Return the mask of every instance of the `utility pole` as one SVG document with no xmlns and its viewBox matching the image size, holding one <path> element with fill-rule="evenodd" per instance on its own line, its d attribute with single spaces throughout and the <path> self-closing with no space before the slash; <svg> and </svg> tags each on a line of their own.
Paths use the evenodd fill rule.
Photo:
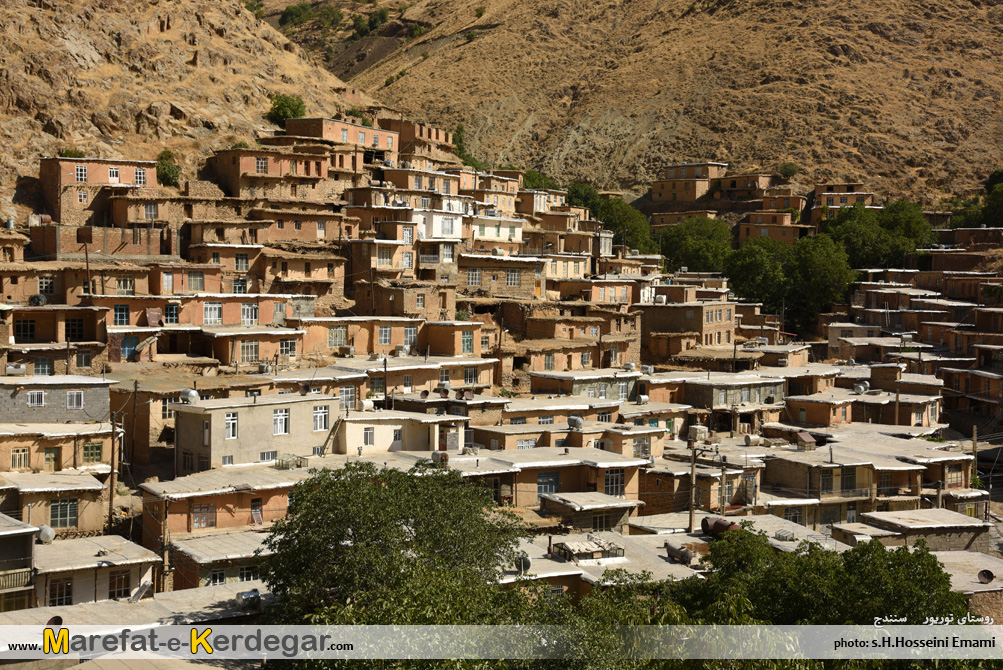
<svg viewBox="0 0 1003 670">
<path fill-rule="evenodd" d="M 86 279 L 87 283 L 87 287 L 86 294 L 92 294 L 93 292 L 90 269 L 89 260 L 89 254 L 88 252 L 89 244 L 85 242 L 84 246 L 85 258 Z"/>
<path fill-rule="evenodd" d="M 115 419 L 115 412 L 110 413 L 112 433 L 111 442 L 111 469 L 109 481 L 109 501 L 107 530 L 108 534 L 112 533 L 115 493 L 115 479 L 117 463 L 117 450 L 116 439 L 117 433 Z"/>
<path fill-rule="evenodd" d="M 900 389 L 898 386 L 896 389 L 895 410 L 895 415 L 894 422 L 897 426 L 900 419 Z"/>
<path fill-rule="evenodd" d="M 973 433 L 971 446 L 973 459 L 972 468 L 969 485 L 971 486 L 971 482 L 977 478 L 978 454 L 978 430 L 977 426 L 973 426 Z"/>
<path fill-rule="evenodd" d="M 723 516 L 726 512 L 726 505 L 727 501 L 726 488 L 726 466 L 722 464 L 721 469 L 721 475 L 719 485 L 719 510 Z"/>
<path fill-rule="evenodd" d="M 689 510 L 689 533 L 695 532 L 695 514 L 696 492 L 696 452 L 694 440 L 688 440 L 687 445 L 691 453 L 690 491 Z"/>
</svg>

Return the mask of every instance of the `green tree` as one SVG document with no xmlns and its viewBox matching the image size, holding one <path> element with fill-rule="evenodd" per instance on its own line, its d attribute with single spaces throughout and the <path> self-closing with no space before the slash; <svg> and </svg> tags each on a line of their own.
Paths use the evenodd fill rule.
<svg viewBox="0 0 1003 670">
<path fill-rule="evenodd" d="M 984 225 L 988 227 L 1003 227 L 1003 184 L 996 184 L 992 191 L 987 194 L 983 200 L 980 219 L 980 225 Z"/>
<path fill-rule="evenodd" d="M 791 287 L 787 275 L 788 270 L 793 260 L 793 248 L 785 243 L 766 237 L 752 238 L 730 255 L 725 262 L 725 268 L 729 281 L 729 285 L 738 297 L 744 300 L 763 303 L 765 308 L 772 313 L 779 313 Z"/>
<path fill-rule="evenodd" d="M 263 19 L 264 15 L 264 8 L 262 0 L 243 0 L 244 7 L 254 15 L 258 20 Z"/>
<path fill-rule="evenodd" d="M 59 156 L 66 158 L 82 158 L 86 157 L 86 152 L 78 148 L 66 147 L 59 150 Z"/>
<path fill-rule="evenodd" d="M 643 253 L 652 253 L 657 251 L 658 247 L 652 238 L 647 218 L 638 210 L 630 205 L 620 198 L 610 198 L 600 200 L 597 217 L 604 225 L 608 229 L 614 233 L 614 244 L 622 244 L 631 249 L 636 249 Z"/>
<path fill-rule="evenodd" d="M 524 188 L 529 189 L 560 189 L 560 185 L 552 178 L 541 171 L 531 169 L 524 172 Z"/>
<path fill-rule="evenodd" d="M 672 269 L 677 270 L 683 266 L 692 271 L 713 272 L 723 271 L 727 260 L 732 251 L 732 235 L 730 227 L 725 222 L 707 218 L 699 217 L 686 220 L 661 231 L 659 237 L 661 252 L 670 262 Z"/>
<path fill-rule="evenodd" d="M 478 19 L 483 17 L 487 8 L 483 5 L 482 5 L 475 8 L 475 15 Z"/>
<path fill-rule="evenodd" d="M 180 168 L 177 164 L 170 160 L 158 160 L 156 165 L 157 179 L 159 185 L 166 186 L 176 187 L 179 183 L 181 172 Z"/>
<path fill-rule="evenodd" d="M 358 14 L 353 14 L 351 18 L 354 31 L 354 37 L 357 38 L 365 37 L 370 31 L 369 22 L 367 18 Z"/>
<path fill-rule="evenodd" d="M 340 470 L 321 470 L 298 487 L 287 517 L 274 523 L 264 544 L 273 553 L 262 560 L 262 577 L 281 600 L 272 617 L 282 623 L 349 624 L 479 624 L 517 622 L 532 615 L 523 590 L 503 587 L 498 583 L 504 569 L 513 567 L 519 541 L 528 531 L 516 515 L 495 505 L 488 489 L 467 483 L 457 471 L 432 465 L 426 461 L 407 472 L 352 461 Z"/>
<path fill-rule="evenodd" d="M 304 102 L 300 96 L 292 96 L 284 94 L 276 94 L 271 101 L 271 106 L 266 116 L 270 121 L 277 125 L 283 125 L 288 118 L 300 118 L 304 116 L 306 112 L 306 107 Z"/>
<path fill-rule="evenodd" d="M 786 304 L 787 318 L 802 332 L 814 331 L 818 314 L 845 299 L 849 286 L 857 276 L 850 266 L 846 252 L 825 233 L 810 237 L 801 238 L 794 246 L 792 263 L 787 274 L 792 288 Z"/>
<path fill-rule="evenodd" d="M 799 166 L 795 163 L 791 162 L 785 162 L 779 165 L 778 172 L 784 179 L 789 180 L 798 174 L 800 170 Z"/>
<path fill-rule="evenodd" d="M 602 200 L 597 190 L 590 185 L 584 182 L 575 182 L 568 187 L 567 194 L 567 201 L 569 205 L 577 207 L 583 207 L 589 210 L 593 219 L 597 218 Z"/>
<path fill-rule="evenodd" d="M 993 171 L 984 182 L 984 189 L 987 194 L 992 192 L 996 186 L 1003 183 L 1003 168 Z"/>
<path fill-rule="evenodd" d="M 368 16 L 368 27 L 371 32 L 376 30 L 387 22 L 389 18 L 389 12 L 387 8 L 380 8 Z"/>
<path fill-rule="evenodd" d="M 281 13 L 278 21 L 280 26 L 296 26 L 304 23 L 311 17 L 312 11 L 312 6 L 305 2 L 286 6 Z"/>
</svg>

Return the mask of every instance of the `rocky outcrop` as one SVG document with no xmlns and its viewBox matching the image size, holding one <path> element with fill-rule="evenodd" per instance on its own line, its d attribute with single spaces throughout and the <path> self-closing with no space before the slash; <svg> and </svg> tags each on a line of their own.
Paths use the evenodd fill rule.
<svg viewBox="0 0 1003 670">
<path fill-rule="evenodd" d="M 67 147 L 83 149 L 89 155 L 151 159 L 165 147 L 180 155 L 191 177 L 209 150 L 276 129 L 263 116 L 274 93 L 301 94 L 310 113 L 331 114 L 347 106 L 337 91 L 346 85 L 305 58 L 301 49 L 244 9 L 240 0 L 8 0 L 0 4 L 0 142 L 0 217 L 23 215 L 34 205 L 30 178 L 37 173 L 38 159 Z"/>
</svg>

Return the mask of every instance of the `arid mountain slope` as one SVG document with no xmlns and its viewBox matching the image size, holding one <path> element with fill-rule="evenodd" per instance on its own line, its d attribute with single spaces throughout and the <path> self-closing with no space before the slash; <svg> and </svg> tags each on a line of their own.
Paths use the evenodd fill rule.
<svg viewBox="0 0 1003 670">
<path fill-rule="evenodd" d="M 933 198 L 945 190 L 969 189 L 997 163 L 1003 143 L 1001 51 L 1003 44 L 1003 5 L 996 0 L 871 0 L 417 0 L 398 19 L 394 10 L 385 30 L 400 36 L 398 23 L 434 26 L 418 38 L 370 37 L 352 43 L 352 68 L 346 71 L 344 59 L 330 59 L 331 67 L 351 75 L 351 83 L 419 118 L 450 127 L 463 121 L 472 153 L 490 160 L 540 167 L 562 179 L 588 178 L 601 186 L 642 192 L 662 162 L 699 159 L 727 160 L 739 169 L 770 168 L 791 159 L 807 170 L 806 180 L 830 177 L 863 179 L 881 192 Z M 289 35 L 318 48 L 316 31 L 289 30 Z M 342 5 L 346 13 L 396 6 L 381 0 L 379 5 Z"/>
<path fill-rule="evenodd" d="M 19 205 L 31 205 L 35 182 L 25 176 L 35 174 L 39 156 L 54 155 L 63 147 L 78 147 L 92 156 L 154 157 L 165 146 L 179 152 L 189 173 L 210 148 L 250 138 L 255 129 L 271 127 L 263 117 L 269 106 L 269 96 L 277 93 L 302 94 L 311 113 L 332 113 L 346 106 L 340 79 L 302 59 L 300 48 L 246 11 L 238 0 L 87 0 L 6 0 L 0 3 L 0 140 L 0 216 L 13 215 Z"/>
</svg>

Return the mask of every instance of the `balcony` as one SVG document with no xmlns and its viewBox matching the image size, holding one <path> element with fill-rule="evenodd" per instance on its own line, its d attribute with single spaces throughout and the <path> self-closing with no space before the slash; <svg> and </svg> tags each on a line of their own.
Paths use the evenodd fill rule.
<svg viewBox="0 0 1003 670">
<path fill-rule="evenodd" d="M 19 569 L 4 570 L 0 571 L 0 592 L 11 590 L 26 588 L 32 584 L 32 568 L 17 568 Z"/>
<path fill-rule="evenodd" d="M 837 498 L 871 498 L 871 487 L 865 488 L 850 488 L 831 490 L 826 491 L 826 490 L 821 491 L 820 496 L 822 499 Z"/>
<path fill-rule="evenodd" d="M 440 255 L 435 255 L 421 254 L 419 257 L 419 262 L 424 265 L 438 264 L 440 261 Z"/>
<path fill-rule="evenodd" d="M 883 487 L 879 487 L 877 493 L 878 497 L 907 496 L 913 496 L 918 497 L 919 495 L 918 487 L 915 491 L 912 487 L 906 486 L 887 486 Z"/>
</svg>

